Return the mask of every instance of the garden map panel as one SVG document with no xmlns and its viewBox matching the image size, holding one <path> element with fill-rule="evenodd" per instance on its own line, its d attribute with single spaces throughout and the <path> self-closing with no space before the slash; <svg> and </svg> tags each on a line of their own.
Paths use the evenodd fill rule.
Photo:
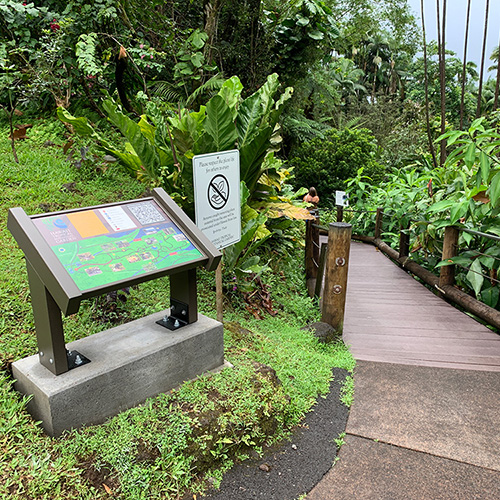
<svg viewBox="0 0 500 500">
<path fill-rule="evenodd" d="M 34 218 L 33 222 L 80 290 L 85 291 L 192 261 L 204 256 L 159 206 L 153 199 L 102 208 Z"/>
</svg>

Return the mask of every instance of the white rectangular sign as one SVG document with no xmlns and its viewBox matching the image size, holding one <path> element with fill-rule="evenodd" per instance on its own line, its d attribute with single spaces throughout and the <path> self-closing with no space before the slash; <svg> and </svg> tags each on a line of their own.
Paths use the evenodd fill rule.
<svg viewBox="0 0 500 500">
<path fill-rule="evenodd" d="M 216 248 L 220 250 L 240 241 L 241 237 L 240 173 L 239 150 L 234 150 L 193 156 L 193 174 L 195 197 L 195 210 L 196 224 L 201 231 L 209 238 Z"/>
<path fill-rule="evenodd" d="M 337 191 L 335 192 L 336 196 L 336 206 L 348 206 L 349 204 L 348 195 L 343 191 Z"/>
</svg>

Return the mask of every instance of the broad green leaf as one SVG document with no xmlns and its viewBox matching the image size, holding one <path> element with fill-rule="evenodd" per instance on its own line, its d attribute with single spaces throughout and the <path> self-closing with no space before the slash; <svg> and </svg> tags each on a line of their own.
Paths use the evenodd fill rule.
<svg viewBox="0 0 500 500">
<path fill-rule="evenodd" d="M 455 224 L 458 220 L 466 215 L 468 207 L 468 201 L 465 201 L 460 203 L 456 203 L 451 207 L 450 212 L 450 224 Z"/>
<path fill-rule="evenodd" d="M 310 22 L 310 20 L 299 13 L 298 15 L 297 13 L 297 24 L 300 26 L 305 26 L 309 24 Z"/>
<path fill-rule="evenodd" d="M 204 57 L 202 53 L 201 52 L 197 52 L 191 56 L 191 62 L 196 68 L 200 68 L 202 66 L 204 59 Z"/>
<path fill-rule="evenodd" d="M 481 300 L 487 305 L 493 308 L 497 306 L 499 299 L 500 295 L 500 291 L 498 287 L 499 286 L 493 286 L 481 291 Z"/>
<path fill-rule="evenodd" d="M 469 245 L 473 239 L 473 235 L 472 235 L 468 233 L 463 232 L 461 235 L 462 238 L 467 245 Z"/>
<path fill-rule="evenodd" d="M 147 116 L 145 115 L 141 115 L 140 120 L 138 124 L 141 130 L 143 135 L 149 140 L 151 144 L 155 145 L 155 138 L 156 128 L 151 124 L 147 121 Z"/>
<path fill-rule="evenodd" d="M 492 226 L 491 226 L 487 228 L 486 227 L 485 232 L 494 234 L 495 235 L 500 236 L 500 227 Z"/>
<path fill-rule="evenodd" d="M 429 209 L 430 212 L 440 212 L 448 209 L 453 206 L 455 202 L 451 200 L 442 200 L 430 206 Z"/>
<path fill-rule="evenodd" d="M 83 117 L 76 118 L 70 114 L 67 110 L 60 106 L 57 109 L 57 115 L 60 120 L 73 126 L 75 132 L 83 136 L 92 136 L 97 137 L 96 132 L 88 122 L 87 118 Z"/>
<path fill-rule="evenodd" d="M 324 39 L 324 33 L 318 30 L 314 30 L 309 32 L 308 31 L 308 36 L 313 39 L 316 40 L 320 40 Z"/>
<path fill-rule="evenodd" d="M 450 146 L 454 144 L 458 138 L 466 134 L 464 131 L 453 131 L 448 135 L 447 146 Z M 442 136 L 441 136 L 442 138 L 444 137 Z"/>
<path fill-rule="evenodd" d="M 263 113 L 263 117 L 267 118 L 274 104 L 274 100 L 273 98 L 276 93 L 278 89 L 279 85 L 278 75 L 275 72 L 267 77 L 266 81 L 260 88 L 256 93 L 260 96 L 262 103 Z"/>
<path fill-rule="evenodd" d="M 213 96 L 208 103 L 206 109 L 207 116 L 205 122 L 205 128 L 214 140 L 216 151 L 223 151 L 234 148 L 237 137 L 237 133 L 233 122 L 231 110 L 224 100 L 220 95 Z"/>
<path fill-rule="evenodd" d="M 248 143 L 259 133 L 259 127 L 263 118 L 262 107 L 262 103 L 259 95 L 256 93 L 246 99 L 239 105 L 238 112 L 236 119 L 236 128 L 238 135 L 238 143 L 240 150 Z"/>
<path fill-rule="evenodd" d="M 183 113 L 180 119 L 177 117 L 171 117 L 169 121 L 171 125 L 171 133 L 173 137 L 177 151 L 181 154 L 186 154 L 188 151 L 193 149 L 195 143 L 201 136 L 204 130 L 204 122 L 206 118 L 206 109 L 203 105 L 198 112 Z"/>
<path fill-rule="evenodd" d="M 477 298 L 480 294 L 481 290 L 484 280 L 482 273 L 482 268 L 481 264 L 478 260 L 474 260 L 471 265 L 469 271 L 466 276 L 467 280 L 471 285 L 476 294 Z"/>
<path fill-rule="evenodd" d="M 495 264 L 495 260 L 493 257 L 485 255 L 482 255 L 477 258 L 485 268 L 490 269 L 492 269 Z"/>
<path fill-rule="evenodd" d="M 226 103 L 231 109 L 233 116 L 233 120 L 236 118 L 237 112 L 236 106 L 239 102 L 241 98 L 241 93 L 243 89 L 243 86 L 237 76 L 234 76 L 224 82 L 218 94 L 223 98 Z"/>
<path fill-rule="evenodd" d="M 258 256 L 252 256 L 244 260 L 239 267 L 243 270 L 248 269 L 252 267 L 257 265 L 260 261 L 260 257 Z"/>
<path fill-rule="evenodd" d="M 267 218 L 264 214 L 260 214 L 257 218 L 251 220 L 243 227 L 241 240 L 237 243 L 226 248 L 225 252 L 224 260 L 227 271 L 233 269 L 236 265 L 238 259 L 247 245 L 250 243 L 260 225 L 266 222 Z"/>
<path fill-rule="evenodd" d="M 484 127 L 482 125 L 483 120 L 484 122 L 485 117 L 482 117 L 475 120 L 474 120 L 469 129 L 469 134 L 472 135 L 473 135 L 477 130 L 484 131 Z"/>
<path fill-rule="evenodd" d="M 488 192 L 491 203 L 492 206 L 496 206 L 498 201 L 500 197 L 500 172 L 498 172 L 493 178 Z"/>
<path fill-rule="evenodd" d="M 153 145 L 143 134 L 140 126 L 121 112 L 115 103 L 106 99 L 103 103 L 103 108 L 106 112 L 110 120 L 128 140 L 132 146 L 134 151 L 141 160 L 142 166 L 150 179 L 157 180 L 160 172 L 160 164 L 158 155 Z"/>
<path fill-rule="evenodd" d="M 204 47 L 205 43 L 208 38 L 208 34 L 197 29 L 188 39 L 191 43 L 194 48 L 198 50 L 202 49 Z"/>
<path fill-rule="evenodd" d="M 247 187 L 244 181 L 240 181 L 240 198 L 241 206 L 243 207 L 246 203 L 248 199 L 250 196 L 250 192 Z"/>
<path fill-rule="evenodd" d="M 475 143 L 472 142 L 468 147 L 464 158 L 465 164 L 470 168 L 474 165 L 475 159 L 476 147 Z"/>
<path fill-rule="evenodd" d="M 464 266 L 468 268 L 471 263 L 471 259 L 467 257 L 459 256 L 455 256 L 455 257 L 439 262 L 436 266 L 437 268 L 452 265 L 458 264 Z"/>
<path fill-rule="evenodd" d="M 488 156 L 483 152 L 481 152 L 480 155 L 480 165 L 481 177 L 484 183 L 487 183 L 489 178 L 491 161 L 490 160 Z"/>
<path fill-rule="evenodd" d="M 262 164 L 266 156 L 269 145 L 269 138 L 272 132 L 271 127 L 266 127 L 259 132 L 251 142 L 240 148 L 240 166 L 241 178 L 246 184 L 250 191 L 252 192 L 254 186 L 262 173 Z"/>
</svg>

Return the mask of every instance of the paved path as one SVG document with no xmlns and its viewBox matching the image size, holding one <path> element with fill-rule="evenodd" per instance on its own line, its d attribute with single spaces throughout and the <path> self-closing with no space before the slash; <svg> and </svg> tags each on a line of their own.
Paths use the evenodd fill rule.
<svg viewBox="0 0 500 500">
<path fill-rule="evenodd" d="M 307 496 L 307 500 L 407 500 L 461 500 L 500 500 L 500 337 L 435 296 L 370 245 L 352 242 L 351 250 L 344 336 L 358 362 L 355 372 L 355 400 L 348 419 L 345 442 L 339 453 L 339 461 Z"/>
</svg>

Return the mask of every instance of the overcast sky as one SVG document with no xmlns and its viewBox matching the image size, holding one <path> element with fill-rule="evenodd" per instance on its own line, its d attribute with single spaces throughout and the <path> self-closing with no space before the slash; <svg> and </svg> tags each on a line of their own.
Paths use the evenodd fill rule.
<svg viewBox="0 0 500 500">
<path fill-rule="evenodd" d="M 467 0 L 447 0 L 446 39 L 446 47 L 456 53 L 461 60 L 463 58 L 465 25 L 467 10 Z M 467 59 L 476 62 L 479 70 L 483 39 L 485 11 L 486 0 L 472 0 L 471 7 L 468 50 L 467 48 Z M 496 45 L 498 46 L 500 38 L 500 0 L 490 0 L 487 45 L 485 69 L 494 64 L 488 59 Z M 424 0 L 427 40 L 437 40 L 436 19 L 436 0 Z M 409 4 L 417 15 L 419 24 L 421 27 L 420 14 L 420 0 L 408 0 Z M 443 2 L 440 0 L 441 8 Z"/>
</svg>

